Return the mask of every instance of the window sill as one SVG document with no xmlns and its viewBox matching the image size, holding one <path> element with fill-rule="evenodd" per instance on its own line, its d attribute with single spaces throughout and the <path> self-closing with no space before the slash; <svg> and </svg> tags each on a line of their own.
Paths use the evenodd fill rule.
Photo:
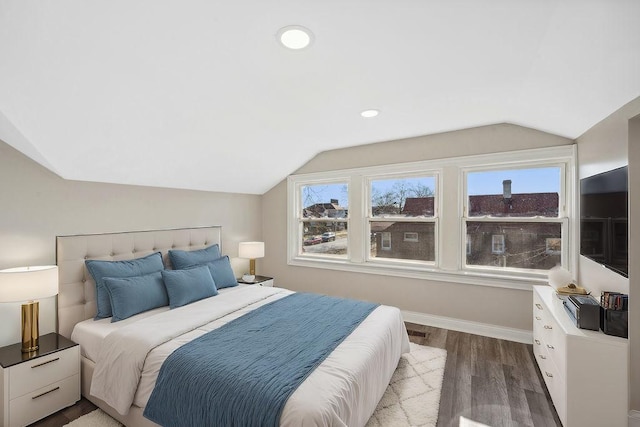
<svg viewBox="0 0 640 427">
<path fill-rule="evenodd" d="M 378 264 L 370 262 L 359 264 L 337 259 L 310 259 L 306 257 L 297 257 L 288 261 L 288 265 L 302 267 L 315 268 L 398 277 L 465 284 L 531 291 L 533 285 L 547 284 L 547 274 L 529 275 L 519 275 L 514 272 L 499 274 L 493 272 L 464 270 L 454 271 L 449 271 L 436 268 L 423 267 L 393 266 L 386 264 Z"/>
</svg>

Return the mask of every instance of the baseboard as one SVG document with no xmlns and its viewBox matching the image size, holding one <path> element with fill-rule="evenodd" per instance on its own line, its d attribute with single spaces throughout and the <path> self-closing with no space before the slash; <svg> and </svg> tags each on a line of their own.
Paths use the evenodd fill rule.
<svg viewBox="0 0 640 427">
<path fill-rule="evenodd" d="M 640 427 L 640 411 L 632 410 L 630 411 L 629 412 L 629 417 L 628 426 L 631 427 Z"/>
<path fill-rule="evenodd" d="M 402 311 L 403 317 L 405 321 L 418 324 L 453 330 L 468 333 L 506 340 L 528 344 L 532 344 L 533 340 L 532 331 L 517 329 L 452 318 L 415 312 L 409 311 Z"/>
</svg>

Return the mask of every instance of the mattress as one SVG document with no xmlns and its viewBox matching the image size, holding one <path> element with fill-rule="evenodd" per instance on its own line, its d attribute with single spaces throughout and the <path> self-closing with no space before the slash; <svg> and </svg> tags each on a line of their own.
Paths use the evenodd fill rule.
<svg viewBox="0 0 640 427">
<path fill-rule="evenodd" d="M 343 425 L 356 426 L 365 424 L 382 396 L 397 365 L 400 355 L 409 351 L 409 342 L 400 311 L 396 307 L 379 306 L 326 358 L 289 398 L 281 416 L 281 426 L 300 425 L 311 420 L 318 425 Z M 290 294 L 292 291 L 276 288 L 266 288 L 247 285 L 232 288 L 222 289 L 221 295 L 199 302 L 203 304 L 226 304 L 233 299 L 249 292 L 262 293 L 264 298 L 214 320 L 203 324 L 153 348 L 146 356 L 132 404 L 143 409 L 154 387 L 159 370 L 167 356 L 180 346 L 258 307 Z M 110 319 L 90 320 L 79 323 L 73 331 L 72 339 L 80 344 L 83 356 L 95 361 L 99 360 L 105 338 L 112 332 L 144 320 L 147 325 L 152 322 L 155 316 L 168 310 L 165 306 L 119 322 L 110 323 Z M 114 372 L 113 378 L 117 378 L 118 374 Z"/>
</svg>

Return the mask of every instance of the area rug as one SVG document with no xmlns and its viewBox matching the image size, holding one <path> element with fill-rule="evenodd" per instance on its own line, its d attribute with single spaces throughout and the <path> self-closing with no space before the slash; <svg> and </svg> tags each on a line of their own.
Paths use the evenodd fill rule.
<svg viewBox="0 0 640 427">
<path fill-rule="evenodd" d="M 402 356 L 398 366 L 392 377 L 391 381 L 366 427 L 409 426 L 431 427 L 436 425 L 438 417 L 438 412 L 446 359 L 446 350 L 410 343 L 411 352 Z"/>
<path fill-rule="evenodd" d="M 446 358 L 446 350 L 410 343 L 411 352 L 402 356 L 389 384 L 382 398 L 368 423 L 366 427 L 398 427 L 411 426 L 430 427 L 435 426 L 438 418 L 438 411 Z M 122 425 L 98 409 L 66 425 L 70 427 L 118 427 Z"/>
<path fill-rule="evenodd" d="M 112 418 L 100 409 L 95 409 L 93 412 L 86 414 L 70 423 L 65 425 L 71 427 L 120 427 L 123 425 Z"/>
</svg>

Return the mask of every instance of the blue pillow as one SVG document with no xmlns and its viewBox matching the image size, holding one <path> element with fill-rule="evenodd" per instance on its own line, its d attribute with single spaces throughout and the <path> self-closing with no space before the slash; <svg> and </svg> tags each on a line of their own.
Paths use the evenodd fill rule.
<svg viewBox="0 0 640 427">
<path fill-rule="evenodd" d="M 231 267 L 228 255 L 212 261 L 205 264 L 209 269 L 218 290 L 219 289 L 236 286 L 238 285 L 235 275 Z"/>
<path fill-rule="evenodd" d="M 124 278 L 116 278 L 106 277 L 103 279 L 107 290 L 109 294 L 112 311 L 112 322 L 116 322 L 127 318 L 139 313 L 159 307 L 165 306 L 169 304 L 169 300 L 166 288 L 165 288 L 161 272 L 157 272 L 148 275 Z"/>
<path fill-rule="evenodd" d="M 174 270 L 185 269 L 201 265 L 219 258 L 221 257 L 219 246 L 217 243 L 204 249 L 192 251 L 176 250 L 169 250 L 168 253 Z"/>
<path fill-rule="evenodd" d="M 105 318 L 113 316 L 108 292 L 102 279 L 106 277 L 118 278 L 139 276 L 161 271 L 164 269 L 161 252 L 157 252 L 144 257 L 130 260 L 118 261 L 86 260 L 85 263 L 96 284 L 96 292 L 97 312 L 95 319 Z"/>
<path fill-rule="evenodd" d="M 190 269 L 182 270 L 166 270 L 162 271 L 162 275 L 169 299 L 169 304 L 171 309 L 185 305 L 198 300 L 217 295 L 217 288 L 207 266 L 201 266 Z"/>
</svg>

